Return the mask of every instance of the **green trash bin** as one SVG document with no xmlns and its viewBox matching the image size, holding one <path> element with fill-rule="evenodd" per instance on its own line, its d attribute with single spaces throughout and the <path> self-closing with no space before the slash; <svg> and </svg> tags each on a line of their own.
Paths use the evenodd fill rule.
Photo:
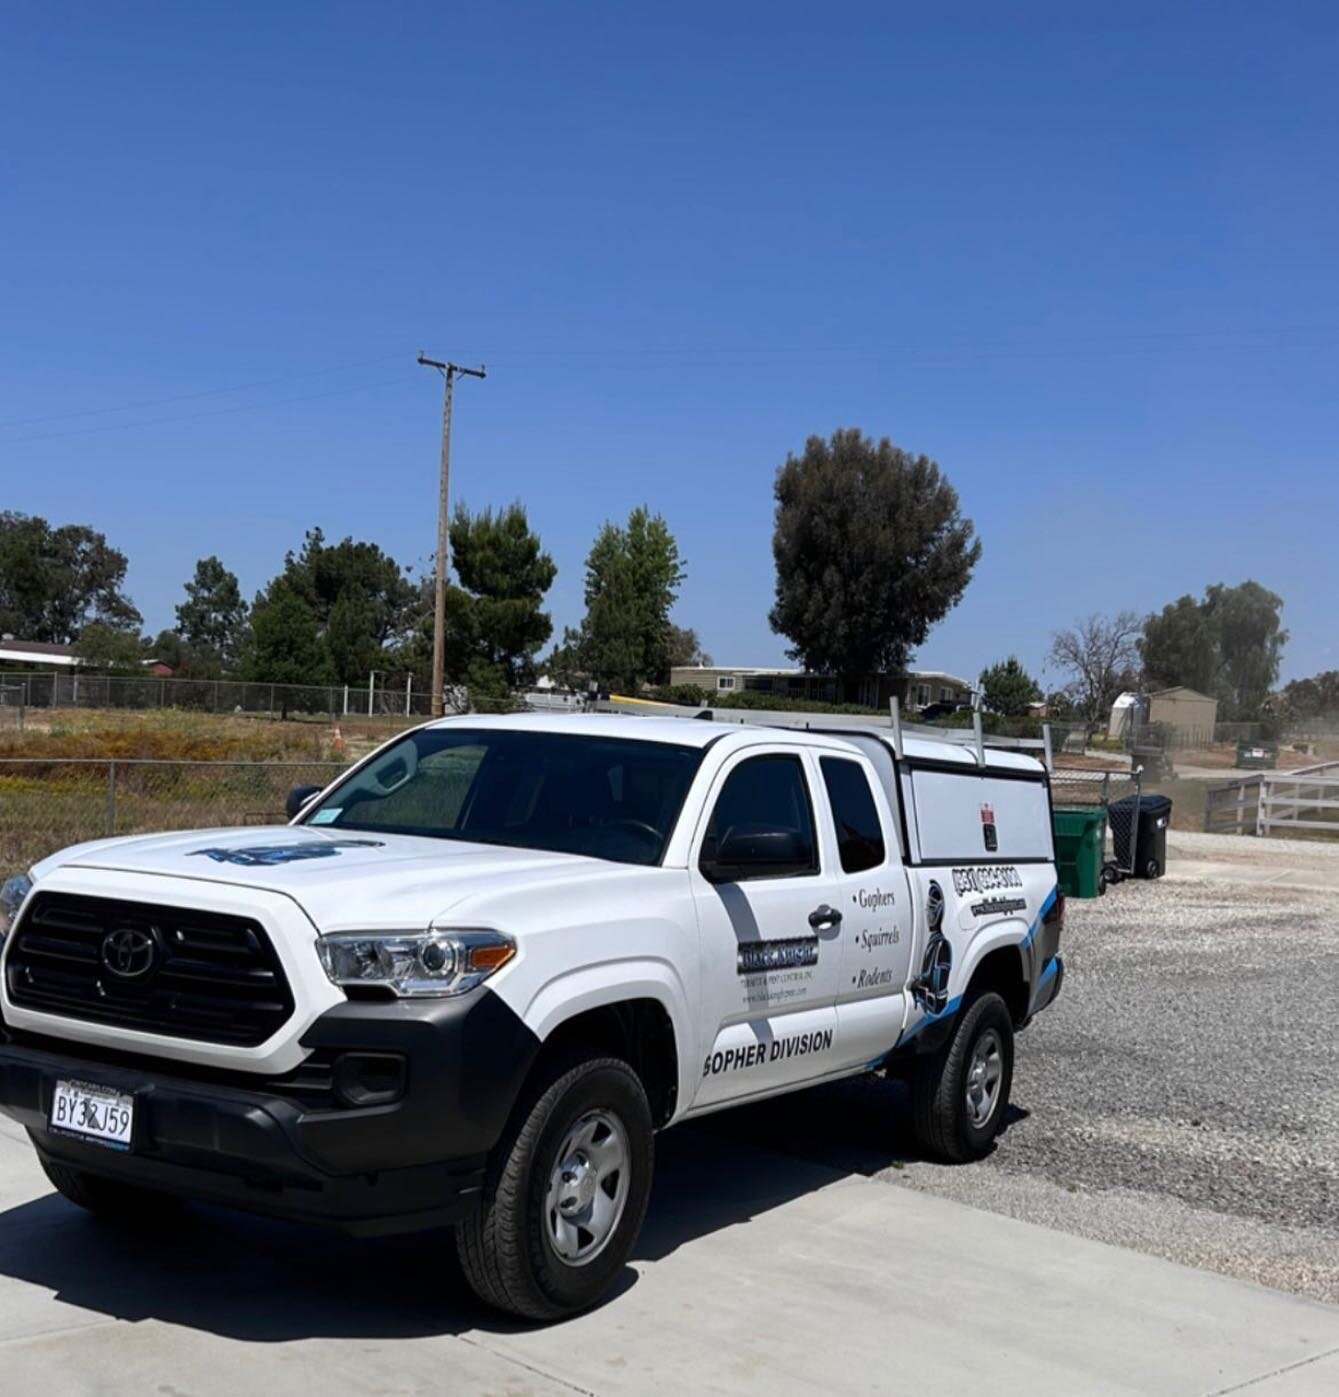
<svg viewBox="0 0 1339 1397">
<path fill-rule="evenodd" d="M 1053 816 L 1057 870 L 1060 885 L 1067 897 L 1090 898 L 1100 896 L 1104 890 L 1101 876 L 1105 843 L 1106 813 L 1100 808 L 1055 809 Z"/>
</svg>

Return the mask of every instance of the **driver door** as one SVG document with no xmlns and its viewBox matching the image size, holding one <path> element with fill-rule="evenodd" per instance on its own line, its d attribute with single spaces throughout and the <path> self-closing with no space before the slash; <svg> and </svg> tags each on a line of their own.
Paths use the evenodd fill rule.
<svg viewBox="0 0 1339 1397">
<path fill-rule="evenodd" d="M 814 800 L 815 769 L 808 752 L 762 746 L 737 755 L 717 776 L 691 856 L 690 878 L 698 916 L 701 952 L 699 1081 L 693 1109 L 753 1096 L 822 1076 L 838 1064 L 836 997 L 842 957 L 841 920 L 833 874 L 823 865 L 822 802 Z"/>
</svg>

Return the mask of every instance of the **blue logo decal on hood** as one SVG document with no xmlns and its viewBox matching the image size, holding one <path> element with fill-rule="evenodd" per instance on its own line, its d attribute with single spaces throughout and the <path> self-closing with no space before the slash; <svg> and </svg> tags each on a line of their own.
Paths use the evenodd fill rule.
<svg viewBox="0 0 1339 1397">
<path fill-rule="evenodd" d="M 345 848 L 383 847 L 383 841 L 364 839 L 345 839 L 284 845 L 243 848 L 211 848 L 192 851 L 190 856 L 205 856 L 216 862 L 250 866 L 268 866 L 297 861 L 335 856 Z"/>
</svg>

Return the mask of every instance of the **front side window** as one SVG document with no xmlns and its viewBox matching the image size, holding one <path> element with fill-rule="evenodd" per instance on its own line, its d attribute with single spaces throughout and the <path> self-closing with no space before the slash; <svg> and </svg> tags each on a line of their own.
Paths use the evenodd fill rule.
<svg viewBox="0 0 1339 1397">
<path fill-rule="evenodd" d="M 826 757 L 820 758 L 820 765 L 837 833 L 840 860 L 843 871 L 850 875 L 881 865 L 885 859 L 885 846 L 877 809 L 866 774 L 858 763 L 846 759 Z"/>
<path fill-rule="evenodd" d="M 635 864 L 658 864 L 701 758 L 700 748 L 557 732 L 447 727 L 426 729 L 410 734 L 334 788 L 306 814 L 303 824 L 346 830 L 394 833 L 575 854 Z"/>
<path fill-rule="evenodd" d="M 727 777 L 713 808 L 701 855 L 702 866 L 722 871 L 735 882 L 748 878 L 795 876 L 818 872 L 819 864 L 808 788 L 800 758 L 793 755 L 778 754 L 754 757 L 741 762 Z"/>
</svg>

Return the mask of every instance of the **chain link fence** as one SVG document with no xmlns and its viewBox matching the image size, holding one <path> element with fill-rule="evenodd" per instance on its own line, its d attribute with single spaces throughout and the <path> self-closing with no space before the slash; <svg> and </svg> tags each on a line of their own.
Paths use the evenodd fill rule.
<svg viewBox="0 0 1339 1397">
<path fill-rule="evenodd" d="M 336 762 L 172 761 L 116 759 L 0 758 L 0 877 L 27 869 L 33 862 L 75 842 L 112 835 L 240 825 L 285 823 L 285 799 L 293 785 L 328 785 L 346 766 Z"/>
<path fill-rule="evenodd" d="M 1051 774 L 1052 803 L 1056 809 L 1101 809 L 1106 817 L 1106 842 L 1103 861 L 1104 883 L 1133 875 L 1136 867 L 1139 803 L 1141 781 L 1138 771 L 1059 769 Z"/>
<path fill-rule="evenodd" d="M 23 686 L 10 683 L 0 682 L 0 730 L 22 730 L 24 723 L 24 707 L 26 694 Z"/>
<path fill-rule="evenodd" d="M 30 708 L 83 708 L 145 710 L 172 708 L 219 714 L 251 714 L 285 718 L 293 714 L 326 717 L 362 716 L 429 717 L 432 699 L 426 688 L 415 686 L 407 675 L 377 675 L 364 685 L 287 685 L 223 679 L 215 680 L 93 674 L 76 671 L 68 672 L 0 672 L 0 689 L 13 691 L 18 705 Z M 468 707 L 465 691 L 447 690 L 448 709 Z"/>
</svg>

